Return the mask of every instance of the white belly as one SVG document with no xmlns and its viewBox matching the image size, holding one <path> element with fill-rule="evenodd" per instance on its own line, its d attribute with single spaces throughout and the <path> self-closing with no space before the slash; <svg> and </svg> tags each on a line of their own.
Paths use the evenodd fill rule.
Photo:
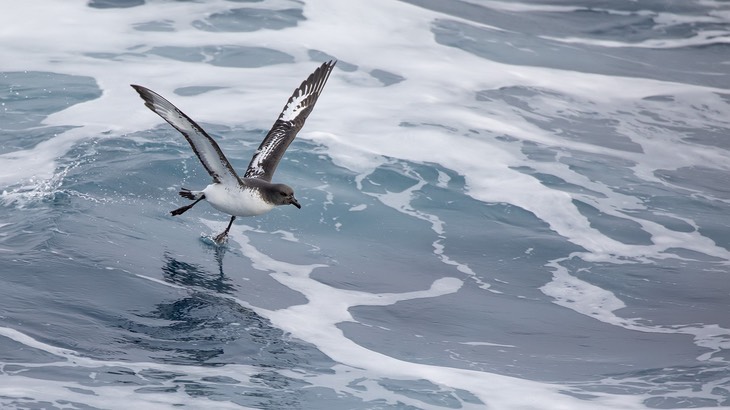
<svg viewBox="0 0 730 410">
<path fill-rule="evenodd" d="M 275 206 L 266 202 L 254 191 L 237 187 L 227 187 L 222 184 L 214 184 L 208 186 L 202 191 L 205 195 L 206 200 L 216 209 L 227 214 L 237 216 L 250 216 L 259 215 L 269 211 Z"/>
</svg>

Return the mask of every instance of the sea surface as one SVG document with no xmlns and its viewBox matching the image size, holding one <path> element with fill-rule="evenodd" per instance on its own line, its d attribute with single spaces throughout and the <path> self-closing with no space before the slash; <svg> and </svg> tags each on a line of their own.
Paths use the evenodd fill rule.
<svg viewBox="0 0 730 410">
<path fill-rule="evenodd" d="M 730 408 L 730 2 L 717 0 L 308 0 L 38 0 L 4 2 L 0 14 L 0 409 L 641 409 Z M 167 97 L 212 134 L 240 174 L 294 89 L 322 62 L 339 60 L 311 116 L 283 159 L 273 179 L 292 185 L 303 208 L 279 207 L 262 216 L 237 219 L 227 243 L 219 247 L 210 239 L 225 228 L 228 218 L 203 202 L 177 218 L 168 212 L 189 202 L 176 194 L 179 188 L 203 189 L 211 180 L 182 136 L 145 107 L 129 84 L 142 84 Z"/>
</svg>

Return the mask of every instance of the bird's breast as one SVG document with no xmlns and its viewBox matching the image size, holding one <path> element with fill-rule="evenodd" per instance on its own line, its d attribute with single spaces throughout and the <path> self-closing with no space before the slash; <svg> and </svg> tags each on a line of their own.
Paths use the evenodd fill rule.
<svg viewBox="0 0 730 410">
<path fill-rule="evenodd" d="M 250 216 L 259 215 L 269 211 L 275 206 L 265 201 L 261 195 L 255 190 L 250 188 L 234 187 L 226 186 L 222 184 L 215 183 L 210 185 L 203 190 L 207 201 L 216 209 L 229 215 L 242 216 Z"/>
</svg>

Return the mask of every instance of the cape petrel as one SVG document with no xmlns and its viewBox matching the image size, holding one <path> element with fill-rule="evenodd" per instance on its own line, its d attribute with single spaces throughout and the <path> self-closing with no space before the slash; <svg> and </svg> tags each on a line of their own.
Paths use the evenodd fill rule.
<svg viewBox="0 0 730 410">
<path fill-rule="evenodd" d="M 240 178 L 215 141 L 197 123 L 160 95 L 144 87 L 137 85 L 131 85 L 145 101 L 145 105 L 161 117 L 181 133 L 189 143 L 200 161 L 213 179 L 213 183 L 198 192 L 181 187 L 179 195 L 195 202 L 171 211 L 173 217 L 182 214 L 204 199 L 214 208 L 231 216 L 229 224 L 223 232 L 215 237 L 216 243 L 222 243 L 226 238 L 233 222 L 237 216 L 253 216 L 266 213 L 278 205 L 291 205 L 302 208 L 294 196 L 293 189 L 287 185 L 271 182 L 275 170 L 284 153 L 302 127 L 320 95 L 337 61 L 333 60 L 322 64 L 293 92 L 276 121 L 254 154 L 243 177 Z"/>
</svg>

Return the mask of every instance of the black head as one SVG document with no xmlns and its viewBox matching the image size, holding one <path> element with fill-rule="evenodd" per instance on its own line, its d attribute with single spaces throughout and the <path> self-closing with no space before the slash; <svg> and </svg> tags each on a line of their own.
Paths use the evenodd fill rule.
<svg viewBox="0 0 730 410">
<path fill-rule="evenodd" d="M 272 188 L 273 188 L 270 192 L 269 200 L 273 203 L 277 205 L 293 205 L 300 209 L 301 209 L 301 205 L 298 202 L 294 196 L 294 192 L 292 188 L 287 185 L 283 184 L 272 184 Z"/>
</svg>

